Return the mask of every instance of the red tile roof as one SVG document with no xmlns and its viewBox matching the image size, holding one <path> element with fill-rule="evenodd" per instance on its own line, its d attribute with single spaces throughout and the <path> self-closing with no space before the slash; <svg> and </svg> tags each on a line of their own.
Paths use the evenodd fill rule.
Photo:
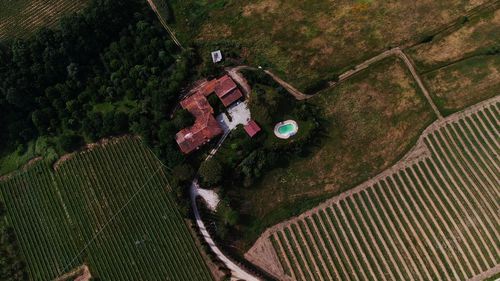
<svg viewBox="0 0 500 281">
<path fill-rule="evenodd" d="M 258 133 L 261 129 L 258 125 L 254 120 L 250 120 L 250 121 L 246 126 L 245 124 L 244 129 L 250 137 L 252 137 Z"/>
<path fill-rule="evenodd" d="M 238 89 L 234 89 L 227 94 L 222 97 L 220 97 L 220 99 L 224 106 L 227 107 L 239 99 L 243 97 L 243 96 L 240 90 Z"/>
<path fill-rule="evenodd" d="M 176 134 L 175 138 L 182 152 L 187 154 L 197 149 L 214 137 L 222 133 L 223 131 L 213 115 L 214 111 L 208 102 L 207 97 L 211 94 L 215 92 L 222 102 L 225 108 L 244 96 L 230 76 L 225 75 L 221 78 L 203 82 L 190 91 L 187 97 L 180 102 L 181 106 L 194 115 L 196 119 L 194 125 L 188 128 L 184 128 Z M 255 123 L 258 129 L 254 134 L 261 130 Z"/>
<path fill-rule="evenodd" d="M 175 138 L 182 152 L 187 154 L 197 149 L 214 137 L 222 133 L 223 131 L 213 115 L 213 110 L 208 101 L 202 92 L 198 92 L 185 99 L 180 103 L 182 107 L 192 113 L 196 118 L 194 125 L 188 128 L 184 128 L 176 134 Z"/>
<path fill-rule="evenodd" d="M 231 78 L 230 76 L 226 75 L 224 75 L 224 76 L 218 79 L 217 78 L 217 82 L 215 86 L 215 92 L 220 99 L 234 90 L 238 88 L 237 87 L 235 83 Z"/>
</svg>

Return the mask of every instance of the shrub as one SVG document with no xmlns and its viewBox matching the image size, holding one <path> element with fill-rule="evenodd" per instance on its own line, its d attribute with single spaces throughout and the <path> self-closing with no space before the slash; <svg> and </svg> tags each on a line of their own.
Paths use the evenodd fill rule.
<svg viewBox="0 0 500 281">
<path fill-rule="evenodd" d="M 59 139 L 59 144 L 61 149 L 66 152 L 72 152 L 76 150 L 84 144 L 83 139 L 81 136 L 74 134 L 63 134 Z"/>
<path fill-rule="evenodd" d="M 216 185 L 221 182 L 222 178 L 222 174 L 223 170 L 221 165 L 218 160 L 217 160 L 213 158 L 211 159 L 203 162 L 200 167 L 199 172 L 203 185 L 205 185 L 209 187 Z"/>
</svg>

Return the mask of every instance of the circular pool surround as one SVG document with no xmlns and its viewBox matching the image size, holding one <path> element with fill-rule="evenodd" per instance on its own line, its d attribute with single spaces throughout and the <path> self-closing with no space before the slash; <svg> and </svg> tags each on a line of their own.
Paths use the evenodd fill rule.
<svg viewBox="0 0 500 281">
<path fill-rule="evenodd" d="M 277 137 L 281 139 L 287 139 L 296 134 L 298 130 L 298 125 L 296 121 L 292 120 L 287 120 L 278 123 L 275 125 L 274 132 Z"/>
</svg>

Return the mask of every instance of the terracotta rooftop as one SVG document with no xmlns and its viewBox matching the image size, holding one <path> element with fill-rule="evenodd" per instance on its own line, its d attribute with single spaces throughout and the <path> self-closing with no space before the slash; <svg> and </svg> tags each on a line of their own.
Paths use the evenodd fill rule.
<svg viewBox="0 0 500 281">
<path fill-rule="evenodd" d="M 227 107 L 244 96 L 230 76 L 226 75 L 222 77 L 214 80 L 204 81 L 191 90 L 186 98 L 180 102 L 181 106 L 195 116 L 196 120 L 194 125 L 188 128 L 184 128 L 176 134 L 175 138 L 182 152 L 187 154 L 197 149 L 214 137 L 222 133 L 223 131 L 213 115 L 214 112 L 207 99 L 209 95 L 215 92 L 225 107 Z"/>
<path fill-rule="evenodd" d="M 252 137 L 258 133 L 261 129 L 258 125 L 254 120 L 250 120 L 248 124 L 244 126 L 244 129 L 249 136 Z"/>
<path fill-rule="evenodd" d="M 176 134 L 175 138 L 182 152 L 187 154 L 197 149 L 202 145 L 209 141 L 214 137 L 222 133 L 222 130 L 213 115 L 213 110 L 202 92 L 198 92 L 181 101 L 181 106 L 195 116 L 196 119 L 194 125 L 188 128 L 184 128 Z"/>
</svg>

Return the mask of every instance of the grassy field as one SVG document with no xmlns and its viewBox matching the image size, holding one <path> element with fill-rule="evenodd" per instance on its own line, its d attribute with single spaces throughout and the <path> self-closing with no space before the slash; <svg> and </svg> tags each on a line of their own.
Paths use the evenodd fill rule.
<svg viewBox="0 0 500 281">
<path fill-rule="evenodd" d="M 395 162 L 413 146 L 420 134 L 435 118 L 423 95 L 418 91 L 412 78 L 402 62 L 394 57 L 383 61 L 366 70 L 332 90 L 321 93 L 309 100 L 323 110 L 324 132 L 323 141 L 318 147 L 312 148 L 312 154 L 291 162 L 288 166 L 275 169 L 267 173 L 260 183 L 249 188 L 241 188 L 238 192 L 245 201 L 240 211 L 248 216 L 246 236 L 241 238 L 247 243 L 254 241 L 266 227 L 296 214 L 305 208 L 310 208 L 320 200 L 354 186 L 387 168 Z"/>
<path fill-rule="evenodd" d="M 286 1 L 278 0 L 211 1 L 193 0 L 170 0 L 174 14 L 173 25 L 180 40 L 186 43 L 194 41 L 206 46 L 204 55 L 208 55 L 209 49 L 227 45 L 239 46 L 243 57 L 247 59 L 249 64 L 268 66 L 288 82 L 303 90 L 312 89 L 320 80 L 331 80 L 335 75 L 352 66 L 389 48 L 405 42 L 419 41 L 426 33 L 460 17 L 468 10 L 487 1 L 462 1 L 458 0 L 442 1 L 401 1 L 393 2 L 373 0 L 366 1 L 330 0 L 307 1 L 295 0 Z"/>
<path fill-rule="evenodd" d="M 500 55 L 494 56 L 477 56 L 466 59 L 442 68 L 425 73 L 422 77 L 427 85 L 433 99 L 443 114 L 447 114 L 452 113 L 491 97 L 497 95 L 500 88 Z"/>
<path fill-rule="evenodd" d="M 460 24 L 435 36 L 430 42 L 417 45 L 405 51 L 410 55 L 421 75 L 440 111 L 446 115 L 457 111 L 498 94 L 498 90 L 500 83 L 500 75 L 499 71 L 500 63 L 500 1 L 498 3 L 473 16 L 463 20 Z"/>
<path fill-rule="evenodd" d="M 45 26 L 54 26 L 60 18 L 65 15 L 76 12 L 84 7 L 88 0 L 76 0 L 72 1 L 64 0 L 5 0 L 0 2 L 0 40 L 5 39 L 19 37 L 24 37 L 35 31 L 39 28 Z"/>
<path fill-rule="evenodd" d="M 126 137 L 75 155 L 60 164 L 55 172 L 41 161 L 27 170 L 0 182 L 0 188 L 8 210 L 7 216 L 15 229 L 23 255 L 27 263 L 31 280 L 50 280 L 84 262 L 89 264 L 92 275 L 103 280 L 213 280 L 170 194 L 167 180 L 161 165 L 150 151 L 136 139 Z"/>
<path fill-rule="evenodd" d="M 498 265 L 500 261 L 500 220 L 498 216 L 500 193 L 498 185 L 500 172 L 498 159 L 494 155 L 500 153 L 498 121 L 500 117 L 499 99 L 497 98 L 465 114 L 455 116 L 436 125 L 424 133 L 421 143 L 428 153 L 385 172 L 374 180 L 363 184 L 348 192 L 332 199 L 298 218 L 280 224 L 267 231 L 257 242 L 276 252 L 279 258 L 273 259 L 270 254 L 267 259 L 258 256 L 267 263 L 258 264 L 267 269 L 275 269 L 274 274 L 282 278 L 286 276 L 295 280 L 467 280 Z"/>
<path fill-rule="evenodd" d="M 421 72 L 427 72 L 473 56 L 481 55 L 493 50 L 495 48 L 500 49 L 500 2 L 485 11 L 470 18 L 453 28 L 437 35 L 430 42 L 417 45 L 407 50 L 407 54 L 411 56 L 417 68 Z"/>
</svg>

